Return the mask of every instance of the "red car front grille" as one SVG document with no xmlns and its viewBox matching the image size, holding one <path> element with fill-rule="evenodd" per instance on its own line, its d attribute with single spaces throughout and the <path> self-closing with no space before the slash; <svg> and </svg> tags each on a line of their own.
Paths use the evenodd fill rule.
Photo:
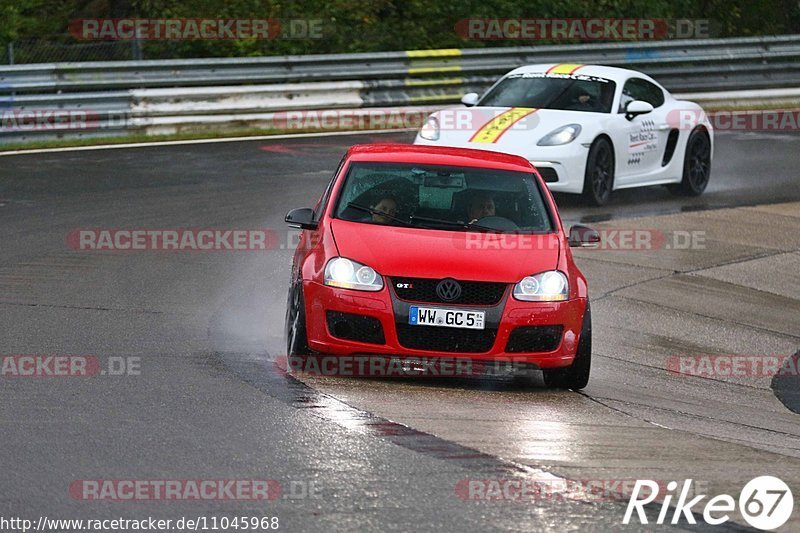
<svg viewBox="0 0 800 533">
<path fill-rule="evenodd" d="M 507 287 L 505 283 L 467 281 L 457 280 L 461 288 L 461 294 L 457 299 L 446 301 L 439 297 L 436 290 L 437 286 L 442 280 L 438 279 L 418 278 L 402 278 L 396 277 L 391 279 L 393 289 L 398 298 L 407 301 L 426 303 L 463 305 L 497 305 L 501 300 Z"/>
</svg>

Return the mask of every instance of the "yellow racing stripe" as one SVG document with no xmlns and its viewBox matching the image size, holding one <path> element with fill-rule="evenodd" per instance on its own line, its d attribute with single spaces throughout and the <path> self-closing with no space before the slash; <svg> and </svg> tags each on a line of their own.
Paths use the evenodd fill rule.
<svg viewBox="0 0 800 533">
<path fill-rule="evenodd" d="M 495 117 L 482 126 L 469 140 L 469 142 L 487 144 L 496 143 L 505 132 L 512 127 L 515 123 L 537 111 L 537 108 L 526 108 L 516 107 L 508 110 Z"/>
<path fill-rule="evenodd" d="M 583 66 L 582 64 L 559 64 L 554 66 L 547 70 L 546 74 L 573 74 L 577 70 Z"/>
</svg>

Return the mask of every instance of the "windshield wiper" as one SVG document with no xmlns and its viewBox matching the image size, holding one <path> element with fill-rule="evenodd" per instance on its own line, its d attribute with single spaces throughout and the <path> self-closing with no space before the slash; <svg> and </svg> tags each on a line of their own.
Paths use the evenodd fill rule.
<svg viewBox="0 0 800 533">
<path fill-rule="evenodd" d="M 425 217 L 413 215 L 410 218 L 411 221 L 429 222 L 427 223 L 439 224 L 466 229 L 476 228 L 494 232 L 501 232 L 498 229 L 474 223 L 470 223 Z"/>
<path fill-rule="evenodd" d="M 411 226 L 408 220 L 404 220 L 373 209 L 372 208 L 353 203 L 352 202 L 347 205 L 348 208 L 352 208 L 366 212 L 372 215 L 378 215 L 399 223 L 405 226 Z"/>
</svg>

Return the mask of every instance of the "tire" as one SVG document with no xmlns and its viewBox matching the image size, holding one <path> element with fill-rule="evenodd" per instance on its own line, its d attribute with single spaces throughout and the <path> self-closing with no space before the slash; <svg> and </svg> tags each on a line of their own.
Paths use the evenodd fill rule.
<svg viewBox="0 0 800 533">
<path fill-rule="evenodd" d="M 287 356 L 289 370 L 296 368 L 300 368 L 306 357 L 311 354 L 307 339 L 306 320 L 302 283 L 300 281 L 290 289 L 288 298 L 285 329 Z"/>
<path fill-rule="evenodd" d="M 690 135 L 687 143 L 684 160 L 682 182 L 666 186 L 674 194 L 685 196 L 698 196 L 703 193 L 710 179 L 711 153 L 710 139 L 707 132 L 702 129 L 695 129 Z"/>
<path fill-rule="evenodd" d="M 587 386 L 589 379 L 591 367 L 591 358 L 592 346 L 591 339 L 592 333 L 590 305 L 587 301 L 581 332 L 575 359 L 571 365 L 567 367 L 543 370 L 544 382 L 548 387 L 553 388 L 579 390 Z"/>
<path fill-rule="evenodd" d="M 601 137 L 594 141 L 589 151 L 584 178 L 584 185 L 582 195 L 585 201 L 591 205 L 601 206 L 607 203 L 610 197 L 614 182 L 614 158 L 613 147 L 608 139 Z"/>
</svg>

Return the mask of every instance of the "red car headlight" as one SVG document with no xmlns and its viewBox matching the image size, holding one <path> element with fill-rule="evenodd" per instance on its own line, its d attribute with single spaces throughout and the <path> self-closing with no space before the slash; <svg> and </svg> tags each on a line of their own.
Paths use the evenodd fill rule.
<svg viewBox="0 0 800 533">
<path fill-rule="evenodd" d="M 564 273 L 555 270 L 540 273 L 532 276 L 528 276 L 515 285 L 513 295 L 515 299 L 523 301 L 564 301 L 568 299 L 569 289 L 568 279 Z"/>
<path fill-rule="evenodd" d="M 370 267 L 349 259 L 341 257 L 337 257 L 330 260 L 326 266 L 324 276 L 324 284 L 328 286 L 366 291 L 380 291 L 383 287 L 383 282 L 382 278 L 375 270 Z"/>
</svg>

